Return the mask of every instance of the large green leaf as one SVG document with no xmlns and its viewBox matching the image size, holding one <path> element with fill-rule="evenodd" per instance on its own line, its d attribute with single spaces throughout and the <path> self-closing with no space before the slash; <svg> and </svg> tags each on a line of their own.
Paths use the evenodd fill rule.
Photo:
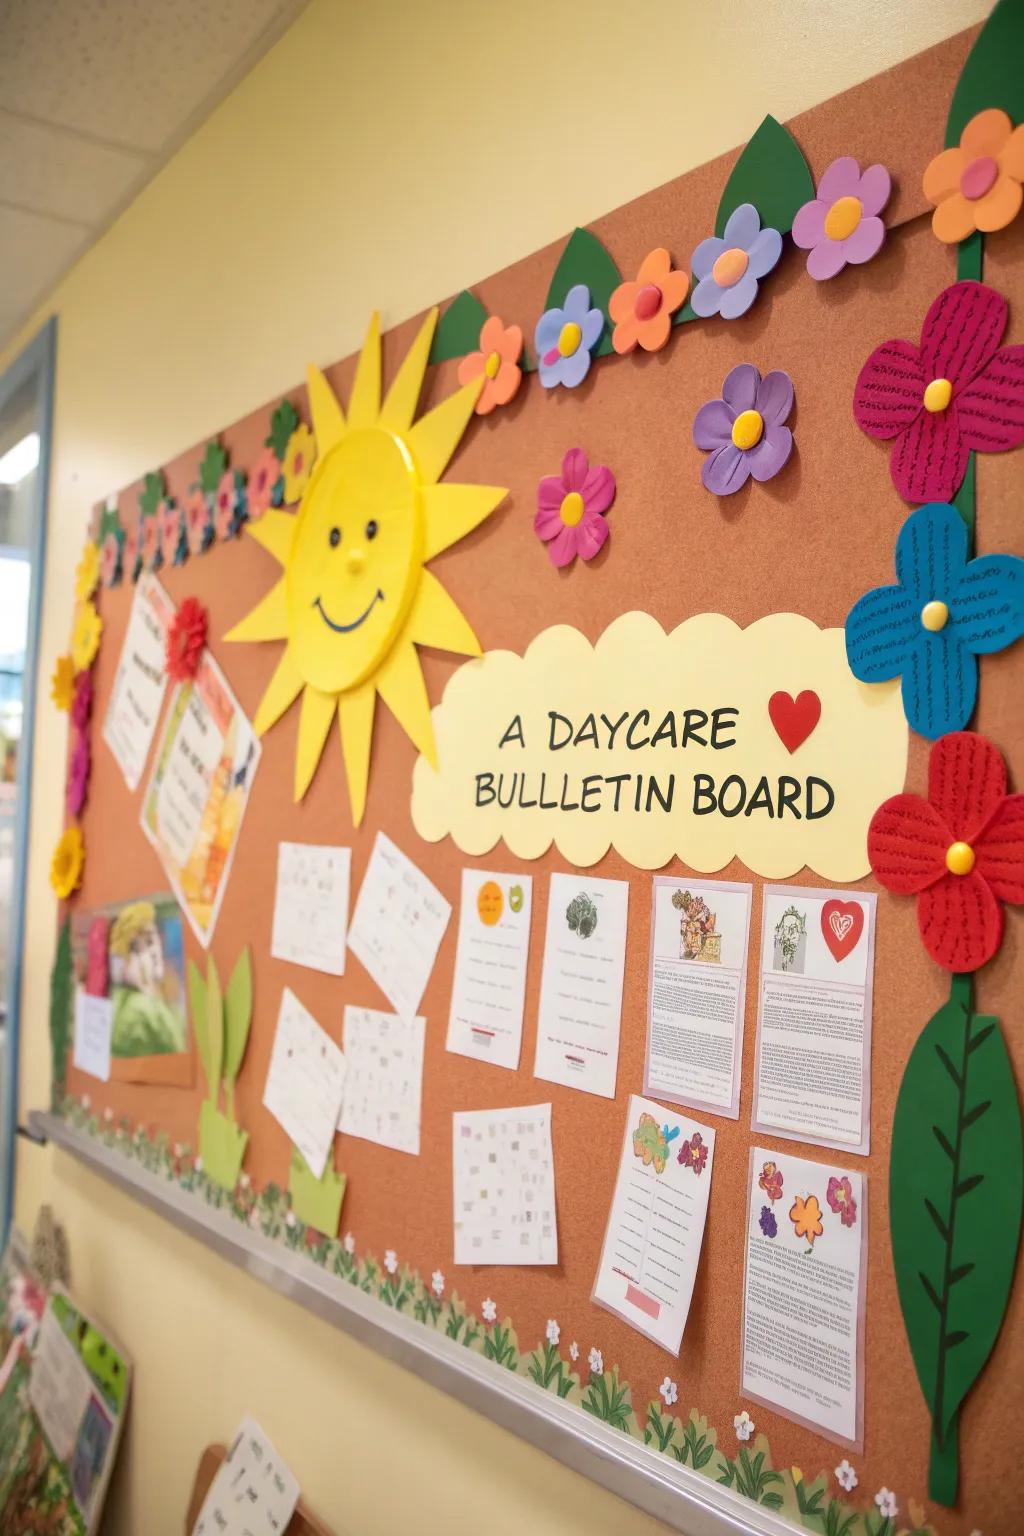
<svg viewBox="0 0 1024 1536">
<path fill-rule="evenodd" d="M 206 985 L 201 973 L 193 960 L 189 959 L 187 965 L 187 984 L 190 1014 L 198 1052 L 210 1095 L 214 1100 L 216 1096 L 216 1081 L 211 1077 L 209 1041 L 207 1024 Z"/>
<path fill-rule="evenodd" d="M 972 1013 L 970 976 L 954 976 L 950 996 L 921 1033 L 908 1061 L 895 1110 L 890 1165 L 890 1225 L 894 1264 L 902 1312 L 919 1381 L 931 1414 L 933 1429 L 929 1481 L 929 1496 L 946 1506 L 955 1503 L 958 1477 L 957 1424 L 960 1405 L 982 1370 L 997 1338 L 1011 1288 L 1021 1224 L 1024 1174 L 1021 1115 L 1011 1066 L 998 1022 Z"/>
<path fill-rule="evenodd" d="M 163 472 L 159 470 L 145 474 L 143 488 L 139 496 L 139 506 L 143 515 L 150 515 L 155 513 L 166 492 L 166 484 Z"/>
<path fill-rule="evenodd" d="M 65 1092 L 67 1053 L 72 1029 L 73 967 L 70 917 L 66 916 L 60 928 L 51 978 L 49 1023 L 52 1061 L 51 1066 L 52 1101 L 55 1108 L 59 1106 Z"/>
<path fill-rule="evenodd" d="M 1024 3 L 1020 0 L 998 0 L 969 54 L 952 97 L 946 127 L 945 143 L 948 148 L 958 143 L 964 126 L 975 115 L 986 108 L 999 107 L 1006 111 L 1015 125 L 1024 120 Z"/>
<path fill-rule="evenodd" d="M 545 303 L 545 310 L 555 307 L 563 308 L 569 289 L 581 283 L 588 288 L 591 306 L 602 310 L 606 318 L 601 338 L 593 351 L 595 355 L 608 355 L 612 351 L 611 330 L 608 320 L 608 308 L 611 295 L 622 282 L 622 277 L 614 261 L 597 237 L 584 228 L 577 227 L 570 237 L 553 274 Z"/>
<path fill-rule="evenodd" d="M 433 364 L 465 356 L 470 352 L 478 350 L 480 331 L 488 316 L 482 304 L 467 290 L 463 290 L 452 302 L 441 316 L 435 332 L 428 362 Z"/>
<path fill-rule="evenodd" d="M 234 1086 L 245 1050 L 250 1029 L 252 1010 L 252 974 L 250 953 L 248 947 L 241 952 L 232 973 L 224 998 L 224 1051 L 223 1078 L 229 1089 Z"/>
<path fill-rule="evenodd" d="M 223 994 L 216 962 L 212 954 L 208 956 L 206 991 L 206 1017 L 207 1047 L 209 1055 L 209 1074 L 210 1096 L 216 1105 L 223 1066 L 224 1048 L 224 1013 Z"/>
<path fill-rule="evenodd" d="M 719 204 L 716 220 L 716 234 L 722 238 L 729 216 L 739 205 L 750 203 L 757 208 L 763 227 L 771 227 L 784 234 L 788 232 L 800 207 L 815 196 L 814 181 L 803 154 L 787 129 L 768 114 L 745 147 L 728 180 Z"/>
</svg>

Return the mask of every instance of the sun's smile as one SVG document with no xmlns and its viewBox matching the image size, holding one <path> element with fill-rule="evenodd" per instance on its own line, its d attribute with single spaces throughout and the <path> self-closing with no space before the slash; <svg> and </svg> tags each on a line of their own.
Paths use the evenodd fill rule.
<svg viewBox="0 0 1024 1536">
<path fill-rule="evenodd" d="M 360 627 L 369 616 L 376 603 L 384 600 L 384 593 L 379 588 L 361 615 L 348 624 L 337 623 L 330 618 L 324 609 L 320 595 L 315 599 L 313 605 L 319 612 L 321 617 L 330 630 L 336 633 L 349 633 Z"/>
</svg>

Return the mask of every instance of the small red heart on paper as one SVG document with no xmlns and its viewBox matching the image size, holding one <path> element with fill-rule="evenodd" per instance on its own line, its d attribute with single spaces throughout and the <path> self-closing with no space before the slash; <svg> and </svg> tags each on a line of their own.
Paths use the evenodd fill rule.
<svg viewBox="0 0 1024 1536">
<path fill-rule="evenodd" d="M 839 962 L 846 958 L 856 947 L 864 928 L 864 908 L 858 903 L 830 899 L 824 903 L 821 913 L 821 926 L 823 937 L 834 959 Z"/>
<path fill-rule="evenodd" d="M 772 723 L 779 738 L 790 753 L 795 752 L 815 729 L 820 718 L 821 706 L 819 696 L 811 690 L 804 690 L 795 699 L 785 691 L 776 692 L 769 700 L 768 709 Z"/>
</svg>

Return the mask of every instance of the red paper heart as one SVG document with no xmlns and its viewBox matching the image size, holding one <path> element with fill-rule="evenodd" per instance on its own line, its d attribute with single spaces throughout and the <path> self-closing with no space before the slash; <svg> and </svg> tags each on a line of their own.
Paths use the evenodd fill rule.
<svg viewBox="0 0 1024 1536">
<path fill-rule="evenodd" d="M 858 903 L 830 899 L 824 903 L 821 912 L 821 929 L 826 944 L 835 960 L 839 963 L 855 949 L 863 931 L 864 923 L 864 908 Z"/>
<path fill-rule="evenodd" d="M 820 718 L 821 706 L 819 696 L 811 690 L 804 690 L 795 699 L 786 691 L 775 692 L 769 700 L 768 709 L 772 723 L 781 741 L 790 753 L 795 752 L 815 729 Z"/>
</svg>

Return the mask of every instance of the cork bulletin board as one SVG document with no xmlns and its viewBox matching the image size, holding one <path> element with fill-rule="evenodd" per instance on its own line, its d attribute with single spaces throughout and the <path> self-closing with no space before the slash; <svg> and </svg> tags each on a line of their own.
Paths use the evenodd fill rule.
<svg viewBox="0 0 1024 1536">
<path fill-rule="evenodd" d="M 652 869 L 634 865 L 612 846 L 590 873 L 629 882 L 628 938 L 615 1101 L 534 1079 L 533 1065 L 549 875 L 572 867 L 555 844 L 527 861 L 500 844 L 476 856 L 418 834 L 410 807 L 416 749 L 386 708 L 378 704 L 364 818 L 354 827 L 336 727 L 302 802 L 291 800 L 300 710 L 294 707 L 266 734 L 210 950 L 225 980 L 246 945 L 252 953 L 253 1022 L 235 1093 L 236 1120 L 248 1130 L 243 1208 L 270 1184 L 287 1189 L 291 1142 L 261 1102 L 283 987 L 290 987 L 338 1044 L 344 1005 L 389 1006 L 351 952 L 341 979 L 294 967 L 269 954 L 279 841 L 349 846 L 354 902 L 378 830 L 384 830 L 451 902 L 453 914 L 419 1011 L 427 1018 L 420 1156 L 406 1156 L 352 1137 L 336 1137 L 332 1163 L 347 1180 L 338 1238 L 309 1257 L 337 1268 L 393 1250 L 421 1292 L 437 1268 L 471 1320 L 490 1296 L 514 1326 L 523 1368 L 556 1319 L 577 1403 L 586 1377 L 566 1348 L 597 1345 L 630 1392 L 629 1433 L 639 1438 L 668 1366 L 679 1385 L 679 1441 L 688 1422 L 736 1459 L 748 1157 L 754 1143 L 815 1158 L 816 1150 L 751 1131 L 763 876 L 734 857 L 713 878 L 753 883 L 739 1119 L 717 1117 L 713 1183 L 700 1267 L 678 1361 L 590 1300 L 629 1102 L 645 1076 Z M 870 352 L 888 337 L 916 338 L 927 307 L 956 278 L 955 249 L 933 237 L 920 170 L 942 145 L 949 101 L 976 33 L 967 32 L 788 124 L 816 179 L 839 154 L 886 165 L 894 178 L 885 248 L 837 282 L 811 282 L 792 242 L 748 315 L 677 326 L 663 351 L 597 358 L 580 388 L 544 390 L 530 373 L 511 404 L 470 422 L 447 478 L 509 488 L 496 512 L 430 564 L 488 650 L 523 653 L 543 628 L 570 624 L 593 643 L 618 616 L 639 609 L 670 631 L 692 615 L 722 613 L 743 629 L 770 614 L 797 613 L 822 628 L 839 627 L 864 592 L 892 581 L 893 543 L 908 509 L 893 492 L 887 446 L 858 431 L 850 410 L 857 376 Z M 842 1453 L 821 1436 L 761 1406 L 755 1413 L 763 1466 L 779 1471 L 766 1507 L 817 1531 L 833 1495 L 877 1532 L 931 1525 L 944 1536 L 1011 1536 L 1023 1516 L 1007 1486 L 1024 1405 L 1024 1289 L 1015 1286 L 993 1356 L 960 1414 L 960 1486 L 953 1510 L 928 1501 L 929 1414 L 915 1375 L 900 1309 L 889 1238 L 889 1157 L 896 1100 L 908 1055 L 923 1024 L 945 1002 L 950 982 L 921 946 L 913 901 L 887 892 L 871 875 L 846 883 L 796 868 L 791 883 L 877 892 L 869 1156 L 849 1159 L 867 1179 L 868 1226 L 863 1439 L 856 1492 L 840 1493 L 831 1474 Z M 477 1270 L 452 1264 L 452 1112 L 551 1102 L 559 1255 L 558 1265 Z M 468 866 L 532 874 L 534 904 L 520 1067 L 506 1072 L 445 1050 L 462 871 Z M 724 375 L 741 362 L 785 370 L 795 383 L 794 456 L 776 479 L 719 499 L 706 492 L 690 428 L 698 406 L 719 396 Z M 210 611 L 209 649 L 251 722 L 281 650 L 275 643 L 228 645 L 223 639 L 277 579 L 276 563 L 254 538 L 237 536 L 158 574 L 174 603 L 193 596 Z M 72 907 L 89 912 L 168 888 L 164 868 L 139 823 L 151 762 L 131 793 L 95 727 L 89 795 L 80 820 L 88 855 Z M 113 1142 L 118 1134 L 167 1147 L 174 1177 L 190 1177 L 204 1084 L 194 1061 L 189 1084 L 97 1080 L 67 1061 L 63 1112 Z M 735 153 L 692 172 L 598 221 L 592 228 L 625 277 L 657 246 L 668 246 L 680 268 L 714 222 Z M 608 545 L 584 567 L 555 569 L 533 530 L 537 483 L 577 444 L 616 473 Z M 1000 746 L 1014 787 L 1024 787 L 1020 654 L 1011 649 L 985 658 L 972 728 Z M 977 456 L 977 552 L 1023 553 L 1020 453 Z M 529 343 L 564 241 L 473 286 L 483 309 L 522 326 Z M 1020 986 L 1021 924 L 1011 907 L 1000 951 L 976 980 L 976 1010 L 1002 1019 L 1017 1081 L 1024 1073 L 1024 1046 L 1012 1023 Z M 986 242 L 984 280 L 1009 301 L 1008 343 L 1024 341 L 1024 220 Z M 93 721 L 104 720 L 131 607 L 134 586 L 125 580 L 99 594 L 104 633 L 93 667 Z M 277 400 L 217 433 L 230 465 L 248 469 L 258 460 Z M 167 495 L 184 507 L 198 478 L 206 443 L 163 465 Z M 462 658 L 421 649 L 427 696 L 437 706 Z M 391 380 L 420 326 L 417 318 L 383 334 L 383 380 Z M 457 389 L 455 358 L 427 369 L 421 412 Z M 924 793 L 930 742 L 910 733 L 905 788 Z M 340 401 L 349 399 L 356 359 L 323 369 Z M 116 498 L 122 526 L 137 518 L 141 481 Z M 883 1487 L 899 1492 L 898 1520 L 872 1501 Z M 186 924 L 183 949 L 205 972 L 206 954 Z M 870 732 L 852 749 L 871 773 Z M 284 396 L 309 421 L 305 388 Z M 659 872 L 685 877 L 686 859 L 671 858 Z M 357 1254 L 341 1257 L 343 1233 L 353 1233 Z"/>
</svg>

